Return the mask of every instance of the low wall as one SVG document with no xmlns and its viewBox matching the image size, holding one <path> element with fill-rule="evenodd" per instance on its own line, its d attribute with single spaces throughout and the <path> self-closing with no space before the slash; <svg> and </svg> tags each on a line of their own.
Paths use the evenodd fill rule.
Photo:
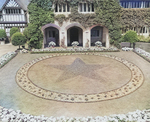
<svg viewBox="0 0 150 122">
<path fill-rule="evenodd" d="M 148 52 L 150 52 L 150 43 L 138 42 L 137 41 L 135 47 L 138 47 Z"/>
</svg>

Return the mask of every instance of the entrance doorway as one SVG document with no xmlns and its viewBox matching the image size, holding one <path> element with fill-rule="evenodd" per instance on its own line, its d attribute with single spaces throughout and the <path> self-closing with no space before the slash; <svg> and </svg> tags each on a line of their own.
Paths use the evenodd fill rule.
<svg viewBox="0 0 150 122">
<path fill-rule="evenodd" d="M 99 41 L 102 42 L 103 38 L 103 27 L 99 26 L 97 26 L 91 29 L 91 46 L 95 46 L 95 42 Z M 104 45 L 104 44 L 103 43 L 103 45 Z"/>
<path fill-rule="evenodd" d="M 71 43 L 75 41 L 79 42 L 79 46 L 83 46 L 83 32 L 81 28 L 77 27 L 72 27 L 68 29 L 67 34 L 67 45 L 69 46 L 73 46 L 70 44 L 73 44 Z"/>
<path fill-rule="evenodd" d="M 48 47 L 49 43 L 52 41 L 56 43 L 56 46 L 59 46 L 59 30 L 58 29 L 53 27 L 48 27 L 50 28 L 46 28 L 45 32 L 46 38 L 46 44 L 44 46 L 45 48 Z"/>
</svg>

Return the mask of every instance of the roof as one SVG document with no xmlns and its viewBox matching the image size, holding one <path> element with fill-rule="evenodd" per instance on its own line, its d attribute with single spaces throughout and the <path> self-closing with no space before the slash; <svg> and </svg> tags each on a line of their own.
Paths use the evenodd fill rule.
<svg viewBox="0 0 150 122">
<path fill-rule="evenodd" d="M 28 6 L 30 0 L 15 0 L 21 7 L 23 10 L 27 10 L 27 6 Z M 0 0 L 0 11 L 5 7 L 9 0 Z"/>
</svg>

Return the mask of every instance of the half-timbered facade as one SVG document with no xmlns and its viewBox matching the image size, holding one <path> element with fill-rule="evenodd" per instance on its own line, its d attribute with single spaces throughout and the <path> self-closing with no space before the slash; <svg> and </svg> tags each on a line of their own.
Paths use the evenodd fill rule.
<svg viewBox="0 0 150 122">
<path fill-rule="evenodd" d="M 11 28 L 14 27 L 18 27 L 20 30 L 20 32 L 23 32 L 24 29 L 27 25 L 27 16 L 26 11 L 23 6 L 25 6 L 15 0 L 0 0 L 0 1 L 2 4 L 0 6 L 0 29 L 5 29 L 5 30 L 7 34 L 7 36 L 11 35 L 9 33 Z"/>
</svg>

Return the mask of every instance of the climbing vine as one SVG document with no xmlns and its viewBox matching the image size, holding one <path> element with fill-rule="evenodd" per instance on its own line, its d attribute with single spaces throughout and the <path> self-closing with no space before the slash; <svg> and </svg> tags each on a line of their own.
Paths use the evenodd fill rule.
<svg viewBox="0 0 150 122">
<path fill-rule="evenodd" d="M 58 14 L 60 15 L 56 15 L 54 18 L 57 22 L 58 20 L 58 22 L 61 27 L 64 21 L 68 21 L 69 18 L 67 17 L 63 14 Z"/>
<path fill-rule="evenodd" d="M 31 2 L 28 8 L 29 10 L 30 18 L 30 22 L 34 27 L 34 29 L 39 29 L 40 31 L 41 26 L 42 26 L 48 23 L 53 23 L 55 19 L 58 22 L 60 26 L 62 25 L 64 21 L 79 22 L 83 27 L 87 28 L 93 25 L 99 24 L 106 27 L 109 31 L 109 35 L 112 43 L 118 44 L 118 41 L 121 37 L 121 29 L 126 28 L 140 27 L 149 26 L 150 24 L 150 9 L 127 9 L 121 8 L 120 4 L 119 4 L 118 0 L 31 0 Z M 72 7 L 71 8 L 71 12 L 68 17 L 62 14 L 54 16 L 53 9 L 53 4 L 67 4 Z M 78 12 L 78 4 L 79 2 L 83 2 L 92 3 L 94 4 L 95 12 L 96 13 L 83 14 Z M 32 44 L 37 39 L 41 44 L 43 42 L 39 40 L 43 39 L 41 30 L 40 32 L 39 30 L 39 34 L 27 34 L 30 35 L 34 35 L 34 38 L 31 39 Z M 34 32 L 31 28 L 29 32 Z M 36 46 L 33 47 L 37 48 Z"/>
<path fill-rule="evenodd" d="M 116 0 L 97 0 L 96 5 L 95 3 L 96 11 L 96 19 L 97 23 L 101 23 L 99 24 L 106 26 L 104 27 L 108 28 L 109 32 L 109 35 L 111 39 L 114 42 L 119 40 L 121 36 L 120 26 L 121 26 L 120 22 L 121 6 L 120 6 L 118 1 Z"/>
<path fill-rule="evenodd" d="M 54 16 L 53 12 L 49 10 L 45 10 L 39 6 L 38 5 L 37 3 L 33 3 L 31 2 L 28 7 L 28 11 L 30 15 L 30 23 L 29 23 L 27 28 L 26 30 L 28 31 L 26 35 L 27 35 L 26 39 L 27 38 L 29 39 L 28 44 L 31 48 L 41 48 L 42 46 L 43 39 L 43 35 L 41 31 L 41 26 L 42 26 L 48 23 L 53 23 L 54 21 Z"/>
<path fill-rule="evenodd" d="M 150 20 L 149 22 L 150 18 L 150 8 L 148 8 L 140 9 L 142 8 L 138 9 L 123 9 L 122 7 L 121 12 L 121 21 L 120 19 L 121 23 L 121 28 L 125 28 L 132 29 L 134 27 L 141 27 L 150 26 Z"/>
</svg>

